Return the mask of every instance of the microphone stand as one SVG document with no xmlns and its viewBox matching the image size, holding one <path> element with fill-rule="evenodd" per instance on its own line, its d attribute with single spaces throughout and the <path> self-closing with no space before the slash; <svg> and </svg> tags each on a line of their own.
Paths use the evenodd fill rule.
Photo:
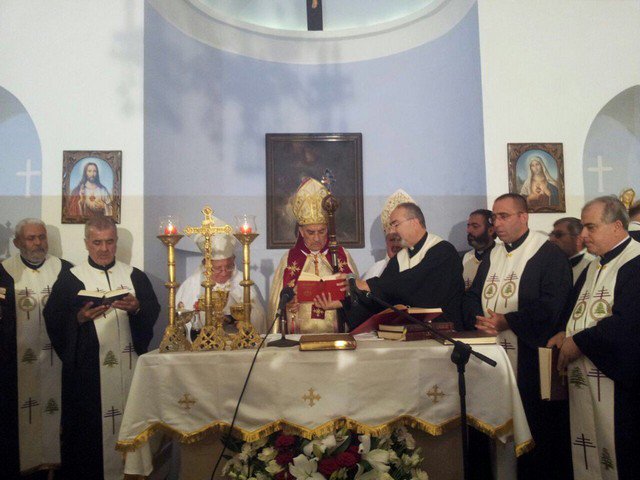
<svg viewBox="0 0 640 480">
<path fill-rule="evenodd" d="M 463 465 L 464 479 L 469 480 L 468 443 L 468 430 L 466 406 L 466 393 L 465 366 L 468 362 L 471 354 L 494 368 L 497 364 L 495 361 L 478 352 L 474 351 L 471 346 L 463 342 L 456 340 L 451 337 L 432 327 L 429 323 L 421 322 L 414 317 L 379 298 L 372 293 L 359 290 L 359 293 L 372 300 L 373 302 L 390 309 L 412 323 L 423 326 L 433 335 L 439 337 L 452 343 L 454 347 L 450 357 L 452 362 L 456 365 L 458 373 L 458 386 L 460 401 L 460 408 L 461 428 L 463 459 Z"/>
<path fill-rule="evenodd" d="M 267 343 L 267 347 L 289 347 L 299 345 L 299 341 L 292 340 L 285 337 L 285 331 L 287 330 L 286 313 L 286 309 L 283 305 L 282 309 L 281 307 L 276 314 L 276 320 L 279 316 L 280 320 L 280 324 L 281 338 Z"/>
</svg>

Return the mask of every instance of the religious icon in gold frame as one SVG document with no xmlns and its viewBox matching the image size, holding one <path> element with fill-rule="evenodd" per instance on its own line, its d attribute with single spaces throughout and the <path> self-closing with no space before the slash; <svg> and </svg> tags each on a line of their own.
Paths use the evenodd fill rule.
<svg viewBox="0 0 640 480">
<path fill-rule="evenodd" d="M 122 151 L 63 151 L 62 207 L 62 223 L 81 224 L 85 223 L 87 219 L 98 216 L 105 216 L 112 217 L 116 223 L 120 223 L 121 205 L 121 173 Z"/>
<path fill-rule="evenodd" d="M 304 178 L 311 177 L 320 181 L 328 168 L 335 179 L 331 192 L 341 204 L 336 213 L 336 231 L 338 244 L 350 248 L 364 248 L 364 226 L 362 172 L 362 133 L 304 133 L 302 134 L 266 134 L 267 212 L 267 249 L 288 248 L 293 246 L 297 238 L 296 222 L 290 209 L 290 199 Z"/>
<path fill-rule="evenodd" d="M 563 152 L 563 145 L 559 143 L 509 143 L 508 148 L 509 182 L 509 192 L 521 194 L 527 201 L 528 213 L 566 212 Z"/>
</svg>

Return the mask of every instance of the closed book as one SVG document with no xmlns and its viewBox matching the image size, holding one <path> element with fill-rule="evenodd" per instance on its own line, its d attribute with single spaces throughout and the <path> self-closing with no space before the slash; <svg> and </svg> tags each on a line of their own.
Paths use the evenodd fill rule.
<svg viewBox="0 0 640 480">
<path fill-rule="evenodd" d="M 471 345 L 488 344 L 495 344 L 498 336 L 487 333 L 481 330 L 474 330 L 472 331 L 463 331 L 457 332 L 453 331 L 447 334 L 455 340 Z M 451 341 L 436 337 L 436 340 L 445 345 L 452 345 Z"/>
<path fill-rule="evenodd" d="M 410 322 L 400 314 L 389 308 L 372 316 L 349 333 L 356 334 L 365 333 L 378 330 L 381 323 L 387 325 L 406 325 Z M 429 322 L 443 315 L 442 308 L 408 307 L 404 305 L 395 305 L 398 310 L 404 311 L 413 317 L 420 321 Z M 434 324 L 440 322 L 433 322 Z"/>
<path fill-rule="evenodd" d="M 378 330 L 377 334 L 379 338 L 390 340 L 403 341 L 413 341 L 431 339 L 433 338 L 433 334 L 429 331 L 425 330 L 418 330 L 402 332 L 393 332 Z"/>
<path fill-rule="evenodd" d="M 336 334 L 305 334 L 300 337 L 299 344 L 299 350 L 304 351 L 339 350 L 351 350 L 356 348 L 356 341 L 352 335 L 345 333 L 340 333 Z"/>
<path fill-rule="evenodd" d="M 305 272 L 302 272 L 299 277 L 296 286 L 296 293 L 298 302 L 313 302 L 316 297 L 322 294 L 331 295 L 332 300 L 343 300 L 345 297 L 345 292 L 337 285 L 344 280 L 337 279 L 337 275 L 333 275 L 321 278 L 321 277 Z"/>
<path fill-rule="evenodd" d="M 562 373 L 558 371 L 558 365 L 559 349 L 556 347 L 551 348 L 543 347 L 539 347 L 538 351 L 539 355 L 540 387 L 541 399 L 554 401 L 557 400 L 568 400 L 568 384 L 566 371 Z"/>
<path fill-rule="evenodd" d="M 105 291 L 98 291 L 80 290 L 77 295 L 81 303 L 93 302 L 93 306 L 105 305 L 109 305 L 115 301 L 120 300 L 127 296 L 131 292 L 126 289 L 115 289 L 117 290 Z"/>
</svg>

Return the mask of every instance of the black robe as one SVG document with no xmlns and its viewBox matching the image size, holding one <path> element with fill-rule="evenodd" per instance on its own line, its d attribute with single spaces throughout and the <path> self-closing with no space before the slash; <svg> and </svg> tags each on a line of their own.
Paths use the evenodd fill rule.
<svg viewBox="0 0 640 480">
<path fill-rule="evenodd" d="M 18 410 L 18 375 L 17 371 L 16 314 L 15 291 L 13 278 L 0 263 L 0 287 L 6 289 L 5 300 L 0 300 L 0 462 L 3 478 L 18 478 L 20 469 Z M 72 264 L 61 258 L 61 274 L 71 268 Z"/>
<path fill-rule="evenodd" d="M 580 350 L 601 371 L 614 382 L 614 426 L 617 468 L 620 479 L 638 478 L 640 470 L 640 405 L 640 256 L 626 263 L 618 270 L 614 291 L 612 315 L 602 319 L 594 326 L 573 335 L 573 339 Z M 577 281 L 565 312 L 565 319 L 568 320 L 586 279 L 586 269 Z M 602 257 L 601 264 L 606 264 L 617 256 L 628 245 L 627 241 Z"/>
<path fill-rule="evenodd" d="M 547 341 L 557 332 L 563 321 L 562 312 L 572 287 L 572 275 L 569 263 L 561 250 L 550 242 L 545 242 L 526 264 L 520 280 L 518 294 L 518 310 L 505 314 L 509 326 L 518 338 L 518 353 L 517 382 L 523 405 L 536 447 L 530 452 L 518 458 L 518 479 L 559 479 L 572 478 L 568 406 L 566 401 L 550 402 L 540 400 L 538 347 L 545 346 Z M 475 324 L 475 315 L 484 315 L 482 305 L 482 293 L 485 281 L 491 265 L 491 257 L 486 257 L 480 265 L 472 286 L 465 294 L 463 304 L 463 314 L 467 325 Z M 516 250 L 526 238 L 529 232 L 514 243 L 509 250 Z"/>
<path fill-rule="evenodd" d="M 442 307 L 446 320 L 454 322 L 455 329 L 462 330 L 461 313 L 461 304 L 464 291 L 464 283 L 462 275 L 462 265 L 458 254 L 452 244 L 443 240 L 430 248 L 420 263 L 412 268 L 400 272 L 397 256 L 392 258 L 380 276 L 366 280 L 373 295 L 392 305 L 401 304 L 417 307 L 431 308 Z M 358 305 L 347 308 L 347 320 L 352 330 L 372 315 L 386 308 L 364 299 Z M 411 250 L 416 253 L 421 249 L 427 239 L 428 233 Z"/>
<path fill-rule="evenodd" d="M 62 427 L 61 442 L 62 470 L 65 479 L 103 478 L 103 461 L 99 342 L 93 322 L 77 323 L 77 314 L 83 305 L 76 293 L 86 287 L 72 272 L 68 271 L 58 277 L 44 312 L 47 329 L 54 349 L 62 361 L 62 406 L 61 419 Z M 142 271 L 133 268 L 131 278 L 140 307 L 138 314 L 129 314 L 132 342 L 137 355 L 145 353 L 153 336 L 153 326 L 160 312 L 160 306 L 149 279 Z M 110 267 L 100 267 L 90 260 L 90 264 L 95 268 L 106 270 Z"/>
</svg>

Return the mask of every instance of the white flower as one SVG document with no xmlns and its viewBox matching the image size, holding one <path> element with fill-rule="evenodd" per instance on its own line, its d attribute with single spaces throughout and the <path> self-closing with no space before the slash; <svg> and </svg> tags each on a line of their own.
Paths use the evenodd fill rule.
<svg viewBox="0 0 640 480">
<path fill-rule="evenodd" d="M 303 452 L 307 457 L 311 457 L 318 452 L 324 454 L 327 450 L 331 451 L 337 447 L 336 437 L 332 434 L 327 435 L 327 436 L 314 439 L 303 447 Z"/>
<path fill-rule="evenodd" d="M 406 468 L 413 468 L 418 467 L 422 459 L 418 452 L 414 452 L 414 453 L 410 455 L 406 454 L 403 454 L 401 459 L 402 463 L 402 465 Z"/>
<path fill-rule="evenodd" d="M 412 479 L 419 480 L 429 480 L 428 474 L 423 470 L 419 469 L 412 469 Z"/>
<path fill-rule="evenodd" d="M 370 450 L 371 446 L 371 438 L 367 435 L 360 435 L 359 439 L 361 443 L 358 450 L 362 457 L 362 459 L 367 461 L 371 465 L 374 470 L 385 473 L 389 471 L 390 467 L 389 465 L 390 457 L 389 451 L 378 449 Z"/>
<path fill-rule="evenodd" d="M 404 425 L 401 425 L 396 429 L 395 433 L 399 441 L 404 444 L 407 448 L 411 450 L 415 449 L 415 440 L 411 434 Z"/>
<path fill-rule="evenodd" d="M 283 467 L 278 464 L 275 460 L 272 460 L 268 462 L 266 467 L 265 468 L 266 471 L 271 474 L 274 475 L 279 472 L 283 470 Z"/>
<path fill-rule="evenodd" d="M 326 478 L 317 471 L 317 459 L 308 459 L 305 455 L 301 454 L 293 459 L 293 465 L 289 465 L 289 472 L 298 480 L 304 480 L 308 479 L 317 480 L 323 480 Z"/>
<path fill-rule="evenodd" d="M 387 473 L 376 470 L 371 470 L 363 474 L 364 468 L 360 465 L 358 465 L 358 470 L 355 476 L 355 480 L 393 480 L 393 477 Z"/>
<path fill-rule="evenodd" d="M 258 459 L 265 463 L 267 463 L 274 459 L 277 456 L 278 452 L 275 448 L 269 447 L 265 447 L 257 455 Z"/>
</svg>

